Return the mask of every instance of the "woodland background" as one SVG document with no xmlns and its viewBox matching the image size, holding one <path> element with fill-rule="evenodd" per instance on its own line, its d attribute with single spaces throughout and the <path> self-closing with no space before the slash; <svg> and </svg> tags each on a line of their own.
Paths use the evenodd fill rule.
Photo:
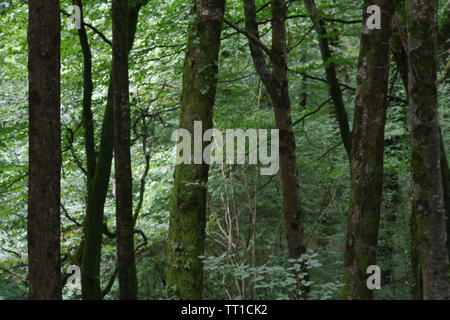
<svg viewBox="0 0 450 320">
<path fill-rule="evenodd" d="M 289 87 L 296 142 L 296 154 L 304 222 L 304 243 L 307 248 L 309 299 L 339 299 L 343 284 L 345 241 L 350 192 L 349 160 L 340 135 L 324 67 L 334 63 L 351 129 L 355 105 L 355 93 L 362 24 L 363 1 L 357 0 L 323 0 L 315 1 L 326 29 L 326 37 L 333 54 L 325 63 L 321 55 L 318 35 L 303 1 L 287 1 L 288 11 L 286 19 Z M 139 299 L 173 299 L 167 288 L 167 242 L 174 172 L 172 132 L 179 126 L 180 100 L 188 26 L 192 18 L 190 11 L 192 1 L 184 0 L 147 1 L 140 9 L 135 38 L 129 57 L 133 202 L 136 219 L 134 240 Z M 203 296 L 209 299 L 290 299 L 292 292 L 292 265 L 288 258 L 283 217 L 280 176 L 260 176 L 258 167 L 253 165 L 212 165 L 209 172 L 204 270 Z M 27 295 L 27 182 L 28 158 L 27 1 L 0 1 L 0 299 L 25 299 Z M 408 98 L 402 78 L 401 66 L 391 58 L 389 74 L 388 101 L 384 146 L 384 179 L 377 261 L 382 271 L 382 289 L 374 292 L 374 299 L 414 299 L 414 272 L 411 260 L 411 158 Z M 78 33 L 65 13 L 61 13 L 61 115 L 62 137 L 61 222 L 61 252 L 63 279 L 67 280 L 68 265 L 78 265 L 87 197 L 87 175 L 83 113 L 83 53 Z M 221 38 L 218 81 L 213 124 L 218 129 L 237 128 L 274 128 L 274 118 L 271 100 L 253 65 L 247 37 L 224 22 Z M 110 1 L 84 0 L 83 4 L 87 38 L 92 55 L 92 106 L 95 146 L 99 146 L 110 77 L 112 26 Z M 100 274 L 102 296 L 106 299 L 118 299 L 116 237 L 114 164 L 106 196 Z M 444 79 L 438 86 L 439 119 L 444 145 L 449 153 L 450 139 L 450 82 Z M 440 0 L 438 7 L 438 22 L 448 36 L 439 45 L 439 76 L 443 75 L 448 58 L 450 14 L 449 2 Z M 271 44 L 271 12 L 266 0 L 256 0 L 261 40 Z M 242 1 L 227 1 L 225 18 L 244 29 Z M 63 287 L 64 299 L 79 299 L 82 292 Z M 69 13 L 72 1 L 61 1 L 61 8 Z M 396 48 L 394 44 L 391 49 L 394 58 Z M 404 12 L 397 8 L 397 16 Z"/>
</svg>

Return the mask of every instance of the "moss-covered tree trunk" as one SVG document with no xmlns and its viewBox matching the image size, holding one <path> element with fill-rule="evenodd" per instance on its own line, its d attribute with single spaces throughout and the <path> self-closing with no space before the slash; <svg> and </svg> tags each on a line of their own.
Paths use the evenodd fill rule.
<svg viewBox="0 0 450 320">
<path fill-rule="evenodd" d="M 60 97 L 60 24 L 59 1 L 55 0 L 42 1 L 38 0 L 29 0 L 29 9 L 28 43 L 29 47 L 28 63 L 29 81 L 28 99 L 29 103 L 29 137 L 28 234 L 28 267 L 29 299 L 61 299 L 60 232 L 60 186 L 61 152 Z"/>
<path fill-rule="evenodd" d="M 394 60 L 401 76 L 406 92 L 408 92 L 408 80 L 407 33 L 404 25 L 405 11 L 405 0 L 397 1 L 396 12 L 391 49 L 393 53 Z M 450 257 L 450 171 L 446 153 L 445 146 L 441 131 L 440 135 L 441 155 L 441 161 L 442 181 L 444 196 L 444 200 L 446 215 L 447 237 L 447 249 Z M 412 239 L 411 263 L 413 270 L 415 280 L 413 285 L 412 294 L 414 298 L 419 299 L 422 297 L 422 282 L 419 268 L 418 267 L 418 254 L 415 249 L 418 247 L 414 245 L 415 224 L 412 217 L 411 225 Z M 447 43 L 442 40 L 444 34 L 448 33 L 449 15 L 448 13 L 439 29 L 440 38 L 438 35 L 438 52 L 444 51 Z"/>
<path fill-rule="evenodd" d="M 437 100 L 437 0 L 407 0 L 408 49 L 409 91 L 411 129 L 413 209 L 413 249 L 417 254 L 418 281 L 422 282 L 418 285 L 420 298 L 427 299 L 448 299 L 449 295 L 448 270 L 448 257 L 445 218 L 445 213 L 442 180 L 440 135 L 439 130 Z"/>
<path fill-rule="evenodd" d="M 108 92 L 107 102 L 104 114 L 101 132 L 99 150 L 97 158 L 95 174 L 88 192 L 86 214 L 83 226 L 83 237 L 82 248 L 81 271 L 82 295 L 84 300 L 97 300 L 102 298 L 100 283 L 100 269 L 104 208 L 109 182 L 113 153 L 113 125 L 112 102 L 112 90 L 110 85 Z"/>
<path fill-rule="evenodd" d="M 100 269 L 104 211 L 105 202 L 108 189 L 110 175 L 113 155 L 113 102 L 112 79 L 110 79 L 106 105 L 102 123 L 100 142 L 95 168 L 95 173 L 88 194 L 86 213 L 83 228 L 82 259 L 81 264 L 82 294 L 83 299 L 87 300 L 94 299 L 102 299 L 102 292 L 100 284 Z M 128 53 L 133 45 L 140 8 L 149 1 L 140 1 L 129 5 L 128 11 Z"/>
<path fill-rule="evenodd" d="M 207 185 L 209 166 L 204 164 L 180 164 L 176 166 L 171 209 L 169 230 L 167 282 L 170 294 L 181 299 L 201 299 L 203 286 L 203 265 L 199 256 L 203 255 L 205 237 Z M 216 92 L 218 69 L 218 60 L 220 45 L 220 37 L 223 21 L 225 0 L 193 0 L 191 13 L 192 19 L 189 30 L 185 61 L 183 71 L 183 84 L 181 104 L 180 128 L 187 129 L 193 137 L 194 129 L 194 121 L 201 121 L 203 132 L 213 127 L 213 110 Z"/>
<path fill-rule="evenodd" d="M 351 164 L 351 182 L 350 205 L 348 218 L 345 250 L 344 295 L 345 299 L 371 299 L 374 291 L 367 289 L 367 267 L 376 264 L 376 260 L 383 182 L 384 130 L 386 115 L 388 88 L 391 23 L 394 6 L 392 0 L 379 1 L 365 0 L 364 5 L 364 25 L 362 34 L 358 70 L 356 100 L 352 141 Z M 381 7 L 381 29 L 369 29 L 366 23 L 369 16 L 366 12 L 368 7 L 375 4 Z"/>
</svg>

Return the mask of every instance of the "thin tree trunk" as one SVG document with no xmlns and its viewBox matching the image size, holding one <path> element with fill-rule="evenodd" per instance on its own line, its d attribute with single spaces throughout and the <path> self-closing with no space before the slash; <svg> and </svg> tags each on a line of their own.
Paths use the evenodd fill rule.
<svg viewBox="0 0 450 320">
<path fill-rule="evenodd" d="M 412 164 L 413 209 L 414 250 L 418 253 L 417 260 L 419 275 L 422 282 L 418 287 L 422 287 L 421 298 L 426 299 L 440 300 L 449 298 L 448 267 L 449 258 L 446 243 L 447 239 L 446 232 L 444 199 L 442 182 L 441 157 L 441 150 L 439 132 L 437 97 L 437 0 L 407 0 L 408 44 L 409 96 L 410 103 Z"/>
<path fill-rule="evenodd" d="M 96 160 L 95 142 L 94 133 L 94 124 L 92 112 L 92 95 L 93 91 L 92 68 L 92 56 L 85 26 L 82 22 L 79 30 L 78 28 L 78 33 L 83 56 L 83 102 L 82 115 L 84 131 L 85 147 L 87 170 L 87 185 L 89 190 L 90 186 L 95 174 Z M 81 21 L 84 21 L 84 17 L 82 0 L 73 0 L 73 4 L 78 6 L 81 11 Z"/>
<path fill-rule="evenodd" d="M 287 6 L 285 0 L 272 0 L 272 26 L 273 30 L 272 39 L 272 58 L 273 65 L 272 76 L 275 89 L 272 95 L 272 100 L 274 104 L 274 109 L 276 125 L 280 132 L 280 163 L 283 193 L 283 204 L 285 215 L 285 224 L 287 235 L 289 257 L 293 259 L 298 259 L 305 251 L 305 247 L 303 241 L 303 221 L 299 187 L 298 171 L 296 159 L 296 146 L 291 114 L 291 108 L 288 83 L 287 53 L 286 46 L 286 28 L 285 23 Z"/>
<path fill-rule="evenodd" d="M 84 144 L 86 156 L 86 178 L 87 182 L 86 185 L 87 189 L 86 196 L 86 207 L 88 203 L 88 195 L 95 175 L 96 167 L 96 153 L 95 146 L 94 123 L 92 109 L 93 79 L 92 78 L 92 53 L 84 23 L 81 23 L 78 35 L 83 56 L 83 90 L 82 113 L 82 120 L 84 132 Z M 82 256 L 83 238 L 75 254 L 77 263 L 81 266 Z M 80 8 L 81 22 L 84 22 L 84 13 L 82 0 L 73 0 L 72 3 Z"/>
<path fill-rule="evenodd" d="M 108 188 L 113 152 L 113 126 L 112 103 L 112 89 L 110 83 L 101 131 L 101 138 L 97 160 L 95 174 L 88 195 L 86 214 L 83 227 L 82 260 L 81 274 L 82 290 L 82 296 L 84 300 L 101 299 L 100 274 L 100 269 L 102 238 L 104 207 Z"/>
<path fill-rule="evenodd" d="M 303 240 L 303 214 L 301 206 L 298 176 L 298 169 L 296 161 L 296 148 L 295 137 L 292 122 L 288 82 L 286 40 L 286 28 L 285 24 L 287 7 L 285 0 L 272 0 L 271 4 L 272 12 L 272 49 L 266 48 L 260 38 L 256 16 L 255 0 L 244 0 L 245 25 L 254 66 L 261 80 L 269 93 L 274 110 L 276 125 L 280 132 L 280 163 L 283 200 L 283 207 L 288 249 L 289 258 L 298 259 L 306 250 Z M 307 288 L 302 286 L 298 280 L 296 292 L 292 298 L 300 298 L 300 291 L 306 292 Z M 272 72 L 270 72 L 263 53 L 269 54 L 273 67 Z"/>
<path fill-rule="evenodd" d="M 85 300 L 102 299 L 102 292 L 100 284 L 100 266 L 101 258 L 102 236 L 105 202 L 108 189 L 113 153 L 113 102 L 112 79 L 110 79 L 106 105 L 102 125 L 99 149 L 96 164 L 94 177 L 88 195 L 86 214 L 84 222 L 83 233 L 81 279 L 82 277 L 82 295 Z M 133 45 L 140 9 L 149 1 L 141 1 L 134 6 L 128 7 L 128 53 L 130 52 Z"/>
<path fill-rule="evenodd" d="M 128 0 L 112 0 L 113 45 L 112 74 L 113 89 L 114 141 L 114 153 L 116 188 L 116 200 L 117 250 L 119 285 L 120 300 L 137 300 L 137 282 L 135 261 L 134 240 L 134 225 L 132 208 L 132 186 L 130 125 L 129 85 L 128 64 Z"/>
<path fill-rule="evenodd" d="M 391 22 L 395 4 L 390 0 L 380 1 L 364 0 L 364 28 L 361 38 L 361 44 L 358 71 L 356 100 L 351 159 L 351 183 L 350 208 L 348 217 L 345 256 L 344 287 L 344 298 L 349 299 L 372 299 L 373 291 L 368 289 L 366 283 L 368 266 L 376 264 L 376 260 L 383 182 L 384 130 L 386 115 L 388 88 Z M 381 29 L 370 30 L 365 23 L 368 17 L 366 13 L 367 7 L 374 4 L 381 6 Z"/>
<path fill-rule="evenodd" d="M 36 0 L 29 0 L 28 42 L 29 46 L 28 68 L 29 72 L 29 173 L 28 208 L 28 265 L 29 299 L 61 299 L 61 289 L 62 285 L 60 263 L 60 180 L 61 158 L 60 91 L 60 28 L 59 1 L 55 0 L 42 1 Z"/>
<path fill-rule="evenodd" d="M 94 129 L 94 124 L 92 110 L 92 97 L 93 91 L 92 68 L 92 54 L 86 31 L 85 25 L 81 23 L 80 29 L 77 29 L 83 56 L 83 90 L 82 113 L 82 120 L 84 132 L 84 144 L 86 156 L 86 177 L 87 181 L 86 185 L 87 189 L 86 198 L 86 206 L 87 206 L 89 190 L 95 174 L 96 160 Z M 81 267 L 82 256 L 83 238 L 75 254 L 75 260 Z M 84 21 L 84 16 L 82 0 L 73 0 L 72 3 L 80 8 L 81 22 Z"/>
<path fill-rule="evenodd" d="M 352 145 L 351 132 L 349 127 L 349 123 L 342 95 L 342 91 L 340 87 L 337 75 L 336 66 L 334 62 L 332 62 L 333 54 L 328 41 L 325 23 L 320 16 L 314 0 L 304 0 L 305 6 L 312 21 L 314 28 L 318 34 L 318 38 L 322 59 L 324 66 L 327 80 L 329 87 L 329 94 L 332 99 L 335 111 L 335 116 L 339 125 L 341 138 L 349 158 L 351 157 L 351 149 Z"/>
<path fill-rule="evenodd" d="M 408 61 L 406 49 L 407 45 L 407 37 L 406 30 L 403 28 L 404 12 L 401 11 L 403 6 L 397 7 L 396 12 L 393 18 L 393 27 L 391 41 L 391 48 L 393 59 L 396 65 L 406 92 L 408 95 Z"/>
<path fill-rule="evenodd" d="M 199 256 L 204 255 L 207 187 L 209 165 L 204 164 L 181 164 L 176 166 L 172 199 L 172 207 L 170 216 L 168 253 L 168 266 L 167 281 L 171 295 L 184 299 L 201 299 L 203 286 L 203 265 Z M 191 14 L 193 18 L 189 30 L 187 49 L 183 72 L 183 84 L 181 106 L 180 128 L 188 130 L 193 137 L 194 129 L 194 121 L 201 121 L 203 132 L 213 127 L 213 109 L 216 91 L 218 68 L 218 58 L 220 46 L 220 37 L 225 7 L 225 0 L 206 1 L 202 0 L 193 0 Z"/>
</svg>

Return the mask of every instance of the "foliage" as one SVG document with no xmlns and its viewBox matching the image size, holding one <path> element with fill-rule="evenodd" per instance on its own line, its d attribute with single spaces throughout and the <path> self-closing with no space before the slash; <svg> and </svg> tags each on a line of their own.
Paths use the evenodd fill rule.
<svg viewBox="0 0 450 320">
<path fill-rule="evenodd" d="M 258 167 L 247 165 L 213 165 L 210 169 L 206 252 L 203 258 L 206 278 L 204 296 L 213 299 L 288 299 L 295 288 L 292 270 L 299 271 L 299 262 L 306 262 L 308 277 L 302 272 L 297 273 L 311 289 L 309 299 L 338 299 L 342 283 L 345 225 L 349 195 L 349 163 L 341 141 L 331 105 L 325 102 L 329 99 L 318 43 L 302 1 L 290 1 L 288 22 L 289 78 L 294 121 L 305 118 L 295 125 L 301 196 L 305 214 L 305 244 L 311 250 L 298 261 L 287 260 L 279 176 L 258 176 Z M 140 299 L 168 299 L 166 284 L 166 244 L 174 166 L 172 132 L 178 124 L 181 87 L 181 76 L 189 15 L 190 1 L 184 0 L 151 1 L 142 9 L 134 47 L 130 55 L 130 83 L 132 118 L 132 153 L 134 204 L 138 203 L 141 178 L 145 169 L 145 155 L 151 156 L 141 211 L 137 220 L 135 241 Z M 0 1 L 0 181 L 0 299 L 21 299 L 26 297 L 27 287 L 26 281 L 27 125 L 27 1 Z M 385 180 L 378 257 L 383 276 L 382 289 L 376 292 L 377 299 L 411 299 L 410 235 L 409 230 L 410 200 L 408 106 L 399 100 L 390 102 L 386 127 Z M 76 254 L 82 239 L 82 223 L 85 214 L 86 180 L 80 167 L 85 165 L 84 139 L 81 124 L 82 76 L 82 55 L 76 30 L 70 28 L 70 20 L 62 15 L 62 120 L 63 124 L 62 219 L 61 250 L 64 270 L 77 263 Z M 222 36 L 219 81 L 214 117 L 215 126 L 219 129 L 274 128 L 271 101 L 254 71 L 246 38 L 225 24 Z M 361 1 L 357 0 L 316 1 L 324 17 L 337 20 L 327 22 L 339 78 L 348 87 L 343 93 L 347 112 L 352 119 L 359 45 L 361 23 L 351 23 L 361 17 Z M 89 41 L 92 47 L 94 86 L 93 105 L 96 139 L 98 144 L 106 99 L 111 60 L 111 47 L 89 28 Z M 85 0 L 84 4 L 87 21 L 111 40 L 110 1 Z M 448 81 L 439 87 L 440 120 L 448 157 L 450 137 L 450 85 Z M 102 289 L 108 285 L 116 263 L 115 240 L 104 235 L 101 267 Z M 243 27 L 242 1 L 229 0 L 225 17 Z M 105 222 L 110 230 L 115 230 L 113 178 L 111 180 L 105 211 Z M 266 44 L 270 44 L 270 6 L 258 13 L 262 37 Z M 406 93 L 392 63 L 391 73 L 392 85 L 391 94 L 404 100 Z M 118 298 L 117 280 L 105 298 Z M 142 138 L 144 133 L 148 135 L 148 147 L 144 155 Z M 77 293 L 67 292 L 65 298 L 78 299 Z M 70 9 L 71 1 L 62 1 L 62 8 Z M 258 0 L 257 8 L 268 1 Z M 145 128 L 142 118 L 148 120 Z"/>
</svg>

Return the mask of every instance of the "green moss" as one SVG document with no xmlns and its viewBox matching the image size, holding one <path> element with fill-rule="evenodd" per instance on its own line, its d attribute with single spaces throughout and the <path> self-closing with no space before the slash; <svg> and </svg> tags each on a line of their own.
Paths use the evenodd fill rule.
<svg viewBox="0 0 450 320">
<path fill-rule="evenodd" d="M 201 299 L 203 283 L 203 265 L 199 256 L 203 255 L 205 238 L 207 184 L 209 166 L 204 164 L 194 165 L 182 164 L 176 166 L 171 208 L 169 232 L 168 267 L 167 280 L 169 295 L 175 297 L 183 299 Z M 193 134 L 194 121 L 201 121 L 203 130 L 207 130 L 212 127 L 213 108 L 217 83 L 217 77 L 218 69 L 217 64 L 219 52 L 222 22 L 214 17 L 201 15 L 195 1 L 192 13 L 195 17 L 189 29 L 187 52 L 183 72 L 183 86 L 181 108 L 180 127 L 188 130 Z M 216 1 L 206 4 L 210 12 L 224 14 L 224 1 Z"/>
</svg>

